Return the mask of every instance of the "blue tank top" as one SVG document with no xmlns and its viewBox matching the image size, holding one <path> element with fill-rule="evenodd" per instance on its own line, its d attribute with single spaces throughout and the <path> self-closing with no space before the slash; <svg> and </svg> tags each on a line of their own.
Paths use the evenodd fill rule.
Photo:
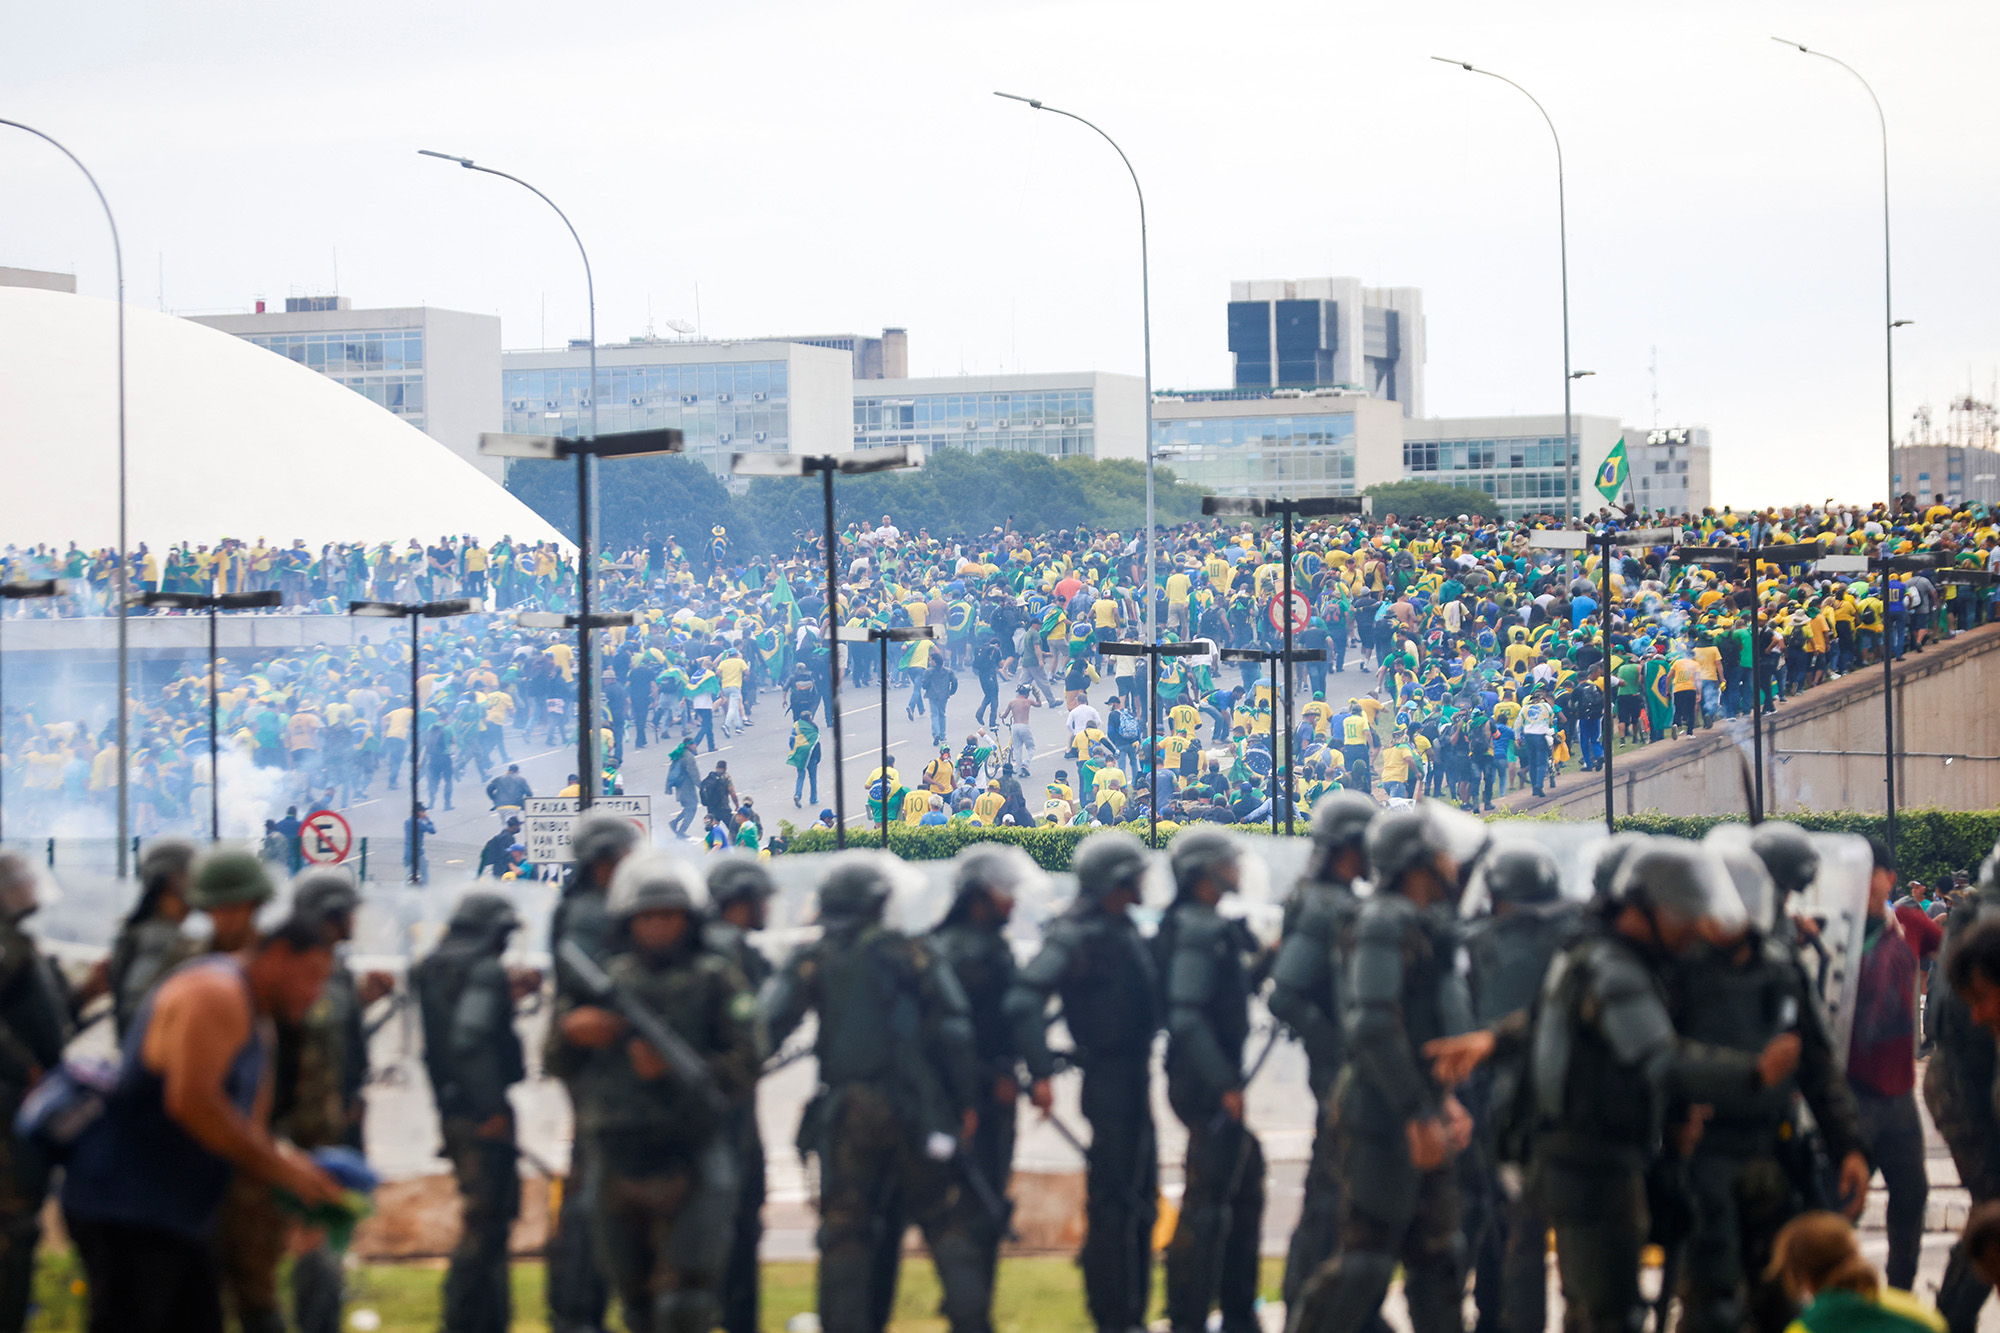
<svg viewBox="0 0 2000 1333">
<path fill-rule="evenodd" d="M 141 1055 L 158 988 L 143 1004 L 125 1038 L 118 1081 L 106 1101 L 105 1113 L 77 1141 L 68 1160 L 62 1199 L 64 1210 L 79 1217 L 158 1229 L 196 1241 L 210 1237 L 234 1168 L 199 1143 L 164 1110 L 164 1079 L 145 1065 Z M 247 1117 L 253 1113 L 267 1056 L 264 1040 L 253 1017 L 251 1032 L 225 1074 L 225 1092 L 236 1109 Z M 228 970 L 249 991 L 243 964 L 232 955 L 216 954 L 190 961 L 183 969 Z"/>
</svg>

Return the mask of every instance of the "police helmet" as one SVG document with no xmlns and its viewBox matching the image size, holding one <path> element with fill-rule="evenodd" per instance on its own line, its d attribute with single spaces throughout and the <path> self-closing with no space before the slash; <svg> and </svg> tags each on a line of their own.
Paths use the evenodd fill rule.
<svg viewBox="0 0 2000 1333">
<path fill-rule="evenodd" d="M 1364 843 L 1368 826 L 1381 810 L 1370 797 L 1360 792 L 1344 789 L 1324 795 L 1314 806 L 1311 815 L 1311 834 L 1313 842 L 1322 849 L 1337 850 L 1352 844 Z"/>
<path fill-rule="evenodd" d="M 1150 855 L 1135 836 L 1118 830 L 1102 830 L 1088 835 L 1079 842 L 1071 860 L 1071 867 L 1077 878 L 1079 895 L 1084 901 L 1098 903 L 1121 889 L 1129 888 L 1136 892 L 1148 866 Z"/>
<path fill-rule="evenodd" d="M 589 812 L 578 819 L 572 830 L 573 859 L 578 865 L 589 866 L 606 860 L 615 861 L 624 856 L 637 844 L 639 835 L 637 826 L 621 816 L 603 812 Z"/>
<path fill-rule="evenodd" d="M 476 891 L 467 894 L 458 901 L 448 922 L 448 933 L 464 935 L 489 934 L 501 937 L 521 927 L 522 923 L 511 902 L 499 893 Z"/>
<path fill-rule="evenodd" d="M 1177 891 L 1189 890 L 1204 877 L 1239 859 L 1240 852 L 1234 837 L 1211 826 L 1189 828 L 1175 836 L 1168 849 L 1169 867 L 1174 879 Z"/>
<path fill-rule="evenodd" d="M 1018 897 L 1021 885 L 1041 873 L 1032 858 L 1020 847 L 989 843 L 970 846 L 956 858 L 953 875 L 955 894 L 962 896 L 973 890 L 999 890 Z"/>
<path fill-rule="evenodd" d="M 292 889 L 292 916 L 325 924 L 338 917 L 350 916 L 357 911 L 361 900 L 353 875 L 343 867 L 330 865 L 312 868 L 303 872 L 294 879 Z"/>
<path fill-rule="evenodd" d="M 1779 895 L 1787 895 L 1803 891 L 1817 877 L 1820 857 L 1804 830 L 1789 822 L 1765 822 L 1749 833 L 1749 844 L 1764 865 Z"/>
<path fill-rule="evenodd" d="M 1612 886 L 1612 899 L 1619 904 L 1630 904 L 1692 922 L 1711 920 L 1725 927 L 1741 926 L 1748 917 L 1721 858 L 1712 850 L 1684 839 L 1656 837 L 1630 852 L 1619 869 Z"/>
<path fill-rule="evenodd" d="M 1450 886 L 1454 892 L 1462 884 L 1486 846 L 1487 834 L 1484 824 L 1472 816 L 1428 799 L 1412 807 L 1381 812 L 1368 828 L 1366 851 L 1376 886 L 1393 890 L 1404 875 L 1442 854 L 1451 857 L 1457 868 L 1458 879 Z"/>
<path fill-rule="evenodd" d="M 1743 825 L 1725 824 L 1711 829 L 1701 842 L 1719 855 L 1745 912 L 1747 923 L 1766 929 L 1772 924 L 1780 896 L 1766 862 L 1758 853 L 1753 832 Z"/>
<path fill-rule="evenodd" d="M 891 888 L 883 856 L 874 852 L 855 850 L 836 854 L 818 892 L 818 911 L 822 919 L 867 918 L 878 914 L 889 895 Z"/>
<path fill-rule="evenodd" d="M 744 900 L 769 898 L 776 893 L 776 886 L 769 872 L 763 864 L 747 853 L 730 853 L 717 859 L 708 870 L 706 880 L 710 901 L 718 909 Z"/>
<path fill-rule="evenodd" d="M 1592 874 L 1593 897 L 1599 901 L 1609 901 L 1619 871 L 1632 854 L 1649 842 L 1651 836 L 1643 833 L 1627 831 L 1612 834 L 1597 847 Z"/>
<path fill-rule="evenodd" d="M 139 855 L 136 868 L 141 883 L 148 887 L 189 869 L 198 853 L 196 845 L 190 840 L 177 837 L 159 837 L 148 842 Z"/>
<path fill-rule="evenodd" d="M 1486 857 L 1483 873 L 1488 894 L 1495 903 L 1507 903 L 1525 906 L 1540 905 L 1556 901 L 1560 895 L 1560 872 L 1552 854 L 1537 843 L 1516 842 L 1497 847 Z"/>
<path fill-rule="evenodd" d="M 627 857 L 619 865 L 610 885 L 607 908 L 612 916 L 622 921 L 642 913 L 653 911 L 680 911 L 692 915 L 698 911 L 697 895 L 700 885 L 698 873 L 684 862 L 657 852 L 646 852 Z"/>
</svg>

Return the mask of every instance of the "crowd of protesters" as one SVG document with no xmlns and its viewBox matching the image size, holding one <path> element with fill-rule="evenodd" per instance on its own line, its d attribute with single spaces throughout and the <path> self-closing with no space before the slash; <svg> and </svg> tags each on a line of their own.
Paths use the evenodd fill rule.
<svg viewBox="0 0 2000 1333">
<path fill-rule="evenodd" d="M 1102 654 L 1101 642 L 1145 637 L 1145 545 L 1141 534 L 1093 531 L 905 534 L 889 515 L 841 533 L 839 623 L 845 630 L 931 625 L 939 638 L 899 645 L 886 664 L 907 717 L 927 716 L 936 754 L 869 779 L 870 814 L 909 822 L 1116 823 L 1145 818 L 1261 823 L 1342 784 L 1398 800 L 1428 794 L 1486 811 L 1512 790 L 1542 791 L 1559 771 L 1601 766 L 1607 720 L 1617 743 L 1642 744 L 1702 730 L 1750 711 L 1755 680 L 1767 706 L 1891 654 L 1915 652 L 1993 617 L 1993 589 L 1921 570 L 1828 574 L 1806 565 L 1684 563 L 1669 546 L 1623 550 L 1613 559 L 1609 645 L 1603 635 L 1600 557 L 1529 544 L 1553 520 L 1407 519 L 1386 515 L 1304 523 L 1294 537 L 1295 648 L 1325 655 L 1297 666 L 1290 732 L 1268 668 L 1207 655 L 1161 659 L 1155 751 L 1146 659 Z M 481 598 L 488 613 L 428 625 L 416 710 L 410 708 L 406 638 L 226 655 L 218 674 L 222 747 L 278 777 L 279 801 L 341 806 L 405 782 L 411 731 L 421 739 L 423 796 L 434 811 L 505 775 L 511 738 L 573 744 L 577 727 L 574 635 L 518 628 L 505 609 L 567 606 L 574 572 L 558 548 L 460 538 L 322 548 L 233 541 L 135 555 L 134 576 L 165 591 L 283 591 L 293 613 L 344 613 L 347 599 Z M 745 822 L 741 805 L 713 800 L 698 755 L 754 728 L 797 770 L 793 806 L 816 805 L 828 680 L 823 549 L 806 533 L 788 551 L 740 552 L 720 528 L 695 550 L 650 536 L 630 549 L 602 552 L 594 606 L 639 613 L 636 625 L 599 632 L 596 731 L 610 790 L 632 749 L 669 744 L 677 833 L 736 842 Z M 1202 522 L 1161 530 L 1151 611 L 1160 638 L 1275 651 L 1283 644 L 1273 613 L 1284 575 L 1275 527 Z M 1896 511 L 1833 504 L 1681 516 L 1683 544 L 1743 549 L 1817 541 L 1831 554 L 1926 556 L 1980 578 L 2000 567 L 2000 529 L 1988 508 L 1907 502 Z M 7 702 L 4 764 L 13 828 L 52 827 L 61 809 L 111 803 L 119 775 L 110 722 L 58 716 L 30 695 Z M 207 671 L 195 661 L 133 697 L 134 826 L 141 834 L 202 828 L 207 805 Z M 7 603 L 14 616 L 102 609 L 113 560 L 76 548 L 4 553 L 6 578 L 70 577 L 66 598 Z M 874 687 L 877 650 L 841 646 L 845 682 Z"/>
</svg>

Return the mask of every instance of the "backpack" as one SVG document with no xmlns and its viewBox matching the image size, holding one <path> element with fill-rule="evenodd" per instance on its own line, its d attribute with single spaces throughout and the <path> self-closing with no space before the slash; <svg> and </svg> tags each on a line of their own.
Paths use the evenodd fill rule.
<svg viewBox="0 0 2000 1333">
<path fill-rule="evenodd" d="M 718 810 L 726 806 L 728 798 L 728 788 L 727 779 L 720 773 L 712 772 L 701 781 L 699 790 L 703 804 L 709 808 Z"/>
</svg>

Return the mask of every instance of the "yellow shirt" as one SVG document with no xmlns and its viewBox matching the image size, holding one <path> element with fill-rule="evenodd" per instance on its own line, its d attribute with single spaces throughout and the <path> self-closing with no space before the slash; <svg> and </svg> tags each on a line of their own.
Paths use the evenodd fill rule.
<svg viewBox="0 0 2000 1333">
<path fill-rule="evenodd" d="M 1164 767 L 1176 768 L 1180 765 L 1183 755 L 1192 746 L 1192 741 L 1177 734 L 1171 734 L 1160 739 Z"/>
<path fill-rule="evenodd" d="M 1115 628 L 1117 621 L 1117 602 L 1110 598 L 1101 598 L 1092 603 L 1092 608 L 1095 625 L 1100 628 Z"/>
<path fill-rule="evenodd" d="M 988 790 L 975 799 L 973 807 L 974 818 L 983 824 L 992 825 L 997 819 L 1000 811 L 1005 804 L 1005 798 L 997 791 Z"/>
<path fill-rule="evenodd" d="M 569 645 L 562 643 L 555 643 L 545 650 L 547 654 L 559 669 L 565 683 L 574 683 L 574 654 Z"/>
<path fill-rule="evenodd" d="M 739 658 L 729 657 L 716 664 L 715 672 L 723 688 L 740 688 L 748 670 L 748 663 Z"/>
<path fill-rule="evenodd" d="M 1698 665 L 1691 657 L 1684 657 L 1675 660 L 1671 669 L 1673 691 L 1677 693 L 1698 690 L 1703 677 Z"/>
<path fill-rule="evenodd" d="M 905 796 L 902 805 L 900 818 L 903 823 L 913 826 L 919 825 L 923 817 L 929 813 L 931 795 L 929 791 L 919 788 L 911 791 Z"/>
<path fill-rule="evenodd" d="M 385 714 L 383 719 L 384 736 L 389 739 L 403 739 L 408 736 L 412 717 L 412 709 L 405 707 L 392 710 Z"/>
<path fill-rule="evenodd" d="M 1166 581 L 1166 590 L 1169 603 L 1175 605 L 1188 603 L 1190 597 L 1191 579 L 1184 573 L 1176 572 L 1171 574 Z"/>
<path fill-rule="evenodd" d="M 1697 646 L 1692 651 L 1694 661 L 1703 681 L 1716 682 L 1721 681 L 1721 657 L 1720 650 L 1711 645 Z"/>
<path fill-rule="evenodd" d="M 1199 728 L 1202 716 L 1199 710 L 1185 703 L 1177 703 L 1170 708 L 1167 715 L 1170 726 L 1175 733 L 1185 736 L 1194 736 Z"/>
<path fill-rule="evenodd" d="M 1415 756 L 1407 744 L 1398 743 L 1384 750 L 1381 755 L 1381 779 L 1385 782 L 1407 782 Z"/>
</svg>

